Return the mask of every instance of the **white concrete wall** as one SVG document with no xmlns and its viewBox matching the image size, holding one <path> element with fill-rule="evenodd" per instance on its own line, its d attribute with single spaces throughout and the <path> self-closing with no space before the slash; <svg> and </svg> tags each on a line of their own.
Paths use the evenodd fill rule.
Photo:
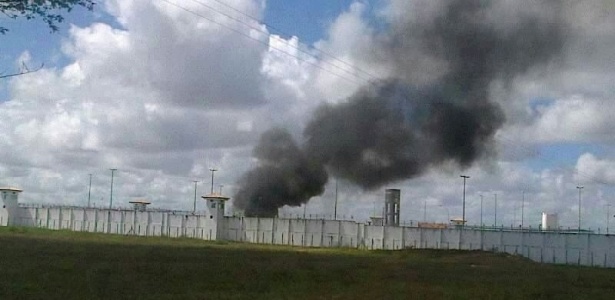
<svg viewBox="0 0 615 300">
<path fill-rule="evenodd" d="M 65 207 L 20 207 L 14 217 L 14 225 L 21 226 L 39 227 L 57 230 L 66 230 L 144 236 L 163 236 L 208 239 L 215 239 L 215 227 L 214 220 L 205 215 L 196 215 L 159 211 L 147 211 L 143 212 L 131 210 L 114 210 L 95 208 Z M 5 227 L 8 224 L 0 224 Z"/>
<path fill-rule="evenodd" d="M 511 231 L 486 231 L 454 228 L 446 229 L 436 229 L 409 227 L 372 226 L 352 221 L 225 217 L 217 223 L 210 215 L 195 215 L 175 212 L 119 210 L 71 207 L 20 207 L 17 211 L 7 216 L 13 225 L 24 226 L 33 226 L 46 228 L 128 235 L 181 237 L 211 240 L 226 240 L 265 244 L 272 244 L 311 247 L 347 247 L 363 249 L 387 249 L 392 250 L 410 248 L 480 250 L 502 252 L 524 256 L 538 262 L 564 264 L 577 264 L 590 266 L 615 267 L 615 236 L 584 233 L 565 233 L 538 231 L 527 232 Z M 0 210 L 0 218 L 5 217 Z M 6 221 L 0 225 L 7 225 Z"/>
<path fill-rule="evenodd" d="M 224 227 L 226 231 L 223 235 L 225 239 L 253 243 L 316 247 L 348 247 L 364 249 L 386 249 L 393 250 L 407 248 L 442 249 L 482 250 L 508 253 L 527 257 L 538 262 L 568 264 L 576 264 L 606 267 L 615 267 L 615 236 L 548 232 L 488 231 L 452 228 L 448 229 L 432 229 L 426 228 L 371 226 L 351 221 L 256 218 L 244 218 L 226 217 Z"/>
</svg>

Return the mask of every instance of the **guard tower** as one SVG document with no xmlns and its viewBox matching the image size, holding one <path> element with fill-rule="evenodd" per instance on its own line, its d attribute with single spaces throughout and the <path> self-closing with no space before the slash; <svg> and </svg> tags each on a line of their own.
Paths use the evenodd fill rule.
<svg viewBox="0 0 615 300">
<path fill-rule="evenodd" d="M 152 203 L 148 201 L 143 199 L 141 200 L 137 200 L 129 201 L 129 203 L 133 205 L 134 210 L 137 211 L 143 212 L 147 210 L 147 205 L 151 204 Z"/>
<path fill-rule="evenodd" d="M 22 191 L 21 189 L 9 187 L 0 187 L 0 226 L 8 226 L 16 224 L 17 216 L 19 211 L 18 196 Z"/>
<path fill-rule="evenodd" d="M 223 238 L 224 222 L 225 202 L 229 200 L 230 198 L 217 193 L 214 193 L 206 195 L 200 197 L 206 201 L 207 213 L 205 224 L 211 229 L 210 239 L 216 239 Z"/>
<path fill-rule="evenodd" d="M 386 189 L 385 194 L 385 225 L 390 226 L 399 226 L 400 218 L 400 189 Z"/>
</svg>

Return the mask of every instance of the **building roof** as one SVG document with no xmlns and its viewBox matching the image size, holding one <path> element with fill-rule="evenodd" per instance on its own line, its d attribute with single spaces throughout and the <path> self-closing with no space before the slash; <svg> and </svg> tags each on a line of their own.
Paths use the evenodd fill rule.
<svg viewBox="0 0 615 300">
<path fill-rule="evenodd" d="M 9 187 L 0 187 L 0 191 L 9 191 L 18 192 L 22 192 L 23 190 L 17 188 Z"/>
<path fill-rule="evenodd" d="M 150 204 L 152 203 L 144 199 L 141 200 L 137 200 L 129 201 L 129 203 L 134 204 Z"/>
<path fill-rule="evenodd" d="M 211 193 L 213 194 L 209 194 L 201 196 L 201 198 L 208 200 L 221 200 L 225 201 L 230 199 L 231 198 L 221 195 L 223 194 L 215 193 Z"/>
</svg>

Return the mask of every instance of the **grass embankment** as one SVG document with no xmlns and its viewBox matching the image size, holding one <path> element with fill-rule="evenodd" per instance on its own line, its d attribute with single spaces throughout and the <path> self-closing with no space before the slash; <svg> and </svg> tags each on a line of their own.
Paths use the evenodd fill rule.
<svg viewBox="0 0 615 300">
<path fill-rule="evenodd" d="M 613 299 L 615 292 L 615 270 L 607 269 L 536 264 L 519 257 L 476 252 L 413 250 L 391 252 L 330 249 L 312 249 L 215 242 L 183 239 L 145 238 L 48 230 L 0 227 L 0 299 L 345 299 Z"/>
</svg>

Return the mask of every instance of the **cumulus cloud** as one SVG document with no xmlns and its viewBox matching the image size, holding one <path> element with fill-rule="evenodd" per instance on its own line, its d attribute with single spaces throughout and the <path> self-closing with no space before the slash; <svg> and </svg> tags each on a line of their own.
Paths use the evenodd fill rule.
<svg viewBox="0 0 615 300">
<path fill-rule="evenodd" d="M 98 205 L 107 204 L 111 167 L 117 167 L 115 197 L 120 205 L 133 197 L 149 197 L 156 206 L 191 210 L 194 178 L 200 180 L 199 193 L 209 191 L 209 167 L 217 166 L 216 185 L 223 184 L 225 193 L 232 194 L 238 176 L 256 163 L 249 156 L 259 134 L 274 125 L 286 127 L 297 137 L 311 113 L 321 102 L 338 102 L 355 92 L 362 82 L 388 77 L 401 62 L 429 72 L 405 74 L 409 82 L 424 83 L 440 76 L 448 67 L 420 52 L 405 61 L 396 60 L 372 46 L 381 40 L 379 25 L 396 23 L 409 17 L 419 23 L 438 15 L 446 1 L 389 0 L 373 15 L 363 2 L 354 3 L 332 21 L 322 39 L 313 45 L 302 45 L 300 37 L 285 38 L 267 34 L 266 26 L 211 1 L 201 1 L 246 23 L 240 24 L 190 0 L 173 2 L 224 25 L 219 25 L 161 1 L 134 0 L 130 1 L 109 0 L 102 7 L 115 22 L 71 27 L 60 49 L 67 63 L 8 81 L 6 87 L 7 99 L 0 99 L 0 184 L 22 186 L 27 192 L 22 195 L 25 201 L 85 204 L 89 172 L 94 174 L 92 200 Z M 537 224 L 541 211 L 558 212 L 563 223 L 575 226 L 577 202 L 575 169 L 611 184 L 612 153 L 583 155 L 563 169 L 525 161 L 528 157 L 540 160 L 538 149 L 545 144 L 592 142 L 612 147 L 613 110 L 615 71 L 615 20 L 609 0 L 567 4 L 562 13 L 567 21 L 569 38 L 559 61 L 543 70 L 531 70 L 507 87 L 492 86 L 490 97 L 501 105 L 508 121 L 496 135 L 500 151 L 498 160 L 480 164 L 468 169 L 467 211 L 472 224 L 479 220 L 482 193 L 485 223 L 493 222 L 494 194 L 498 193 L 499 213 L 506 224 L 519 220 L 522 191 L 526 190 L 526 224 Z M 446 166 L 417 179 L 388 186 L 402 189 L 402 214 L 406 220 L 423 220 L 423 201 L 427 200 L 427 218 L 443 221 L 446 210 L 453 217 L 461 216 L 461 184 L 458 169 Z M 364 192 L 340 179 L 338 213 L 362 219 L 379 212 L 384 191 Z M 546 10 L 532 10 L 515 0 L 500 0 L 494 8 L 492 25 L 506 27 L 505 20 L 519 14 L 536 14 Z M 584 214 L 593 215 L 608 201 L 610 188 L 588 181 L 584 194 Z M 330 181 L 324 194 L 309 203 L 307 213 L 331 214 L 336 189 Z M 234 0 L 226 3 L 253 16 L 262 16 L 266 9 L 264 1 Z M 287 212 L 302 214 L 302 208 L 286 208 Z M 601 222 L 596 219 L 587 222 L 596 228 Z M 12 58 L 17 65 L 21 58 Z"/>
<path fill-rule="evenodd" d="M 152 187 L 147 193 L 151 198 L 166 199 L 164 205 L 171 205 L 193 178 L 207 178 L 208 167 L 215 165 L 231 174 L 219 178 L 230 183 L 237 168 L 235 161 L 246 164 L 244 148 L 256 139 L 256 134 L 276 123 L 296 119 L 286 116 L 285 111 L 292 111 L 299 89 L 290 76 L 276 76 L 272 70 L 279 60 L 274 50 L 267 47 L 270 38 L 264 25 L 240 15 L 244 24 L 240 24 L 217 12 L 234 13 L 227 8 L 207 2 L 215 11 L 194 2 L 178 2 L 186 11 L 163 2 L 136 1 L 107 1 L 103 7 L 121 26 L 97 23 L 82 27 L 72 26 L 62 46 L 62 51 L 69 63 L 61 67 L 44 69 L 28 76 L 14 78 L 9 84 L 10 98 L 1 104 L 0 127 L 3 183 L 26 186 L 34 192 L 41 189 L 33 187 L 41 176 L 58 183 L 55 189 L 45 184 L 47 193 L 63 196 L 68 202 L 83 203 L 83 194 L 88 172 L 109 180 L 108 168 L 119 168 L 117 184 L 123 187 L 127 198 L 137 195 Z M 241 0 L 228 4 L 248 14 L 258 16 L 263 13 L 263 2 Z M 278 68 L 285 74 L 295 73 L 299 82 L 305 80 L 301 66 L 284 68 L 283 62 Z M 81 182 L 80 190 L 71 192 L 65 189 L 69 182 Z M 32 192 L 32 201 L 51 201 L 50 197 Z M 161 176 L 167 184 L 153 182 L 155 176 Z M 278 111 L 279 118 L 268 118 L 271 111 Z M 16 172 L 19 168 L 31 171 L 29 175 Z M 94 185 L 103 183 L 95 180 Z"/>
<path fill-rule="evenodd" d="M 578 159 L 576 164 L 577 180 L 581 183 L 588 184 L 586 183 L 594 184 L 598 183 L 603 184 L 615 184 L 615 160 L 609 159 L 601 159 L 590 153 L 583 153 Z"/>
</svg>

